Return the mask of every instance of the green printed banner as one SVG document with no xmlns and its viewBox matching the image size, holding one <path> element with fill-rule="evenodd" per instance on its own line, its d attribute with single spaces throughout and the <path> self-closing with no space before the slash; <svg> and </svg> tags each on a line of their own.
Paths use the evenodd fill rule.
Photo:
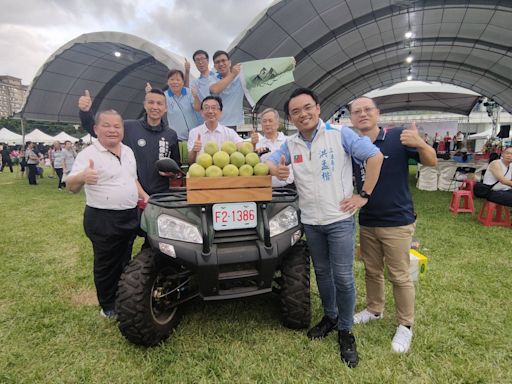
<svg viewBox="0 0 512 384">
<path fill-rule="evenodd" d="M 241 71 L 240 76 L 246 97 L 252 107 L 266 94 L 282 86 L 294 81 L 293 71 L 295 67 L 295 61 L 294 57 L 284 57 L 282 58 L 274 58 L 245 62 L 241 63 Z"/>
</svg>

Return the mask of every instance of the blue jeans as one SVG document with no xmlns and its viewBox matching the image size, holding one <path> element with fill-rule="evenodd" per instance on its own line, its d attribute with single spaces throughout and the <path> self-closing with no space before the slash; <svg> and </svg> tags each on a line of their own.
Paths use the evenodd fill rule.
<svg viewBox="0 0 512 384">
<path fill-rule="evenodd" d="M 353 270 L 354 254 L 355 224 L 353 215 L 352 217 L 326 225 L 312 225 L 304 224 L 307 241 L 314 265 L 317 284 L 324 310 L 324 315 L 333 318 L 338 317 L 338 329 L 351 331 L 353 323 L 356 293 Z"/>
</svg>

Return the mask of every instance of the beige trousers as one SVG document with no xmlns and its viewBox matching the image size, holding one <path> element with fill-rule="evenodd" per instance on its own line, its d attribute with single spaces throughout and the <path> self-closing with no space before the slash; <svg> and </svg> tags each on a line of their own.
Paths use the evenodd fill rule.
<svg viewBox="0 0 512 384">
<path fill-rule="evenodd" d="M 412 238 L 415 228 L 415 223 L 409 225 L 396 227 L 368 227 L 360 226 L 360 243 L 361 257 L 365 265 L 366 298 L 368 311 L 375 313 L 383 313 L 385 304 L 384 291 L 384 269 L 386 264 L 388 271 L 388 278 L 392 284 L 398 323 L 405 326 L 412 326 L 414 322 L 415 287 L 410 278 L 409 269 L 410 262 L 409 253 Z"/>
</svg>

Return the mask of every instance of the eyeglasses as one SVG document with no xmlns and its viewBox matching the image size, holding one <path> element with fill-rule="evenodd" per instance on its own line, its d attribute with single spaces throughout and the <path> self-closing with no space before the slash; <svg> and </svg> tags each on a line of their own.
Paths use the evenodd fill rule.
<svg viewBox="0 0 512 384">
<path fill-rule="evenodd" d="M 212 106 L 206 105 L 202 107 L 202 110 L 207 111 L 215 111 L 220 110 L 220 107 L 218 106 Z"/>
<path fill-rule="evenodd" d="M 197 57 L 193 60 L 196 62 L 204 62 L 209 60 L 205 57 Z"/>
<path fill-rule="evenodd" d="M 220 60 L 216 60 L 215 59 L 214 64 L 218 64 L 222 63 L 227 62 L 230 60 L 228 59 L 218 59 Z"/>
<path fill-rule="evenodd" d="M 294 109 L 290 111 L 290 116 L 295 117 L 299 116 L 302 112 L 303 111 L 307 113 L 308 113 L 312 112 L 316 105 L 308 104 L 301 108 L 294 108 Z"/>
<path fill-rule="evenodd" d="M 351 111 L 351 115 L 358 116 L 360 116 L 363 112 L 368 115 L 369 114 L 370 114 L 377 108 L 375 107 L 366 107 L 364 108 Z"/>
</svg>

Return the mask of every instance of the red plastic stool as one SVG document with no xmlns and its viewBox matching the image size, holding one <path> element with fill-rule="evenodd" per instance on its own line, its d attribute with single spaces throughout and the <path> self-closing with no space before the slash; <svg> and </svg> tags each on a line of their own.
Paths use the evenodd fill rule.
<svg viewBox="0 0 512 384">
<path fill-rule="evenodd" d="M 510 213 L 508 207 L 503 206 L 486 200 L 480 211 L 478 219 L 484 226 L 501 226 L 508 227 L 512 226 L 510 219 Z"/>
<path fill-rule="evenodd" d="M 474 206 L 473 195 L 472 191 L 468 190 L 456 190 L 453 191 L 449 209 L 455 213 L 463 212 L 467 212 L 474 213 Z M 462 206 L 460 205 L 462 200 Z"/>
<path fill-rule="evenodd" d="M 472 192 L 473 194 L 473 189 L 476 182 L 476 180 L 472 179 L 466 179 L 463 183 L 460 188 L 462 190 L 468 190 Z"/>
</svg>

